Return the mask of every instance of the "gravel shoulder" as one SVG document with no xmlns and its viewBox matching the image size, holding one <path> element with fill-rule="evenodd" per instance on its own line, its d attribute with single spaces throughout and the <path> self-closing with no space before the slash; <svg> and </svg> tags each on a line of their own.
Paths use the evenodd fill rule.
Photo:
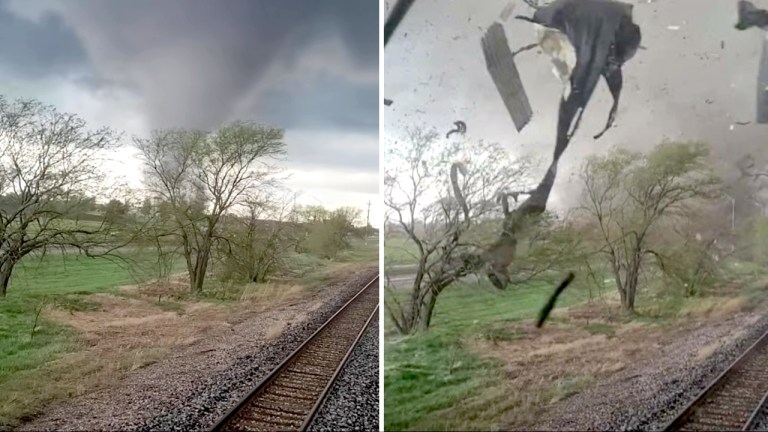
<svg viewBox="0 0 768 432">
<path fill-rule="evenodd" d="M 637 356 L 633 363 L 604 379 L 598 381 L 587 389 L 550 406 L 533 427 L 535 430 L 661 430 L 689 402 L 749 346 L 768 330 L 768 308 L 764 303 L 751 312 L 741 312 L 724 319 L 691 323 L 662 336 L 656 345 Z"/>
<path fill-rule="evenodd" d="M 365 430 L 379 430 L 379 322 L 378 315 L 372 320 L 339 375 L 326 400 L 308 429 L 314 431 Z"/>
<path fill-rule="evenodd" d="M 227 329 L 212 331 L 196 342 L 178 351 L 159 362 L 117 377 L 108 387 L 50 407 L 42 414 L 20 426 L 20 431 L 63 430 L 172 430 L 194 431 L 207 429 L 253 386 L 327 319 L 366 283 L 378 273 L 378 266 L 371 265 L 352 274 L 342 282 L 288 305 L 244 316 L 242 320 Z"/>
</svg>

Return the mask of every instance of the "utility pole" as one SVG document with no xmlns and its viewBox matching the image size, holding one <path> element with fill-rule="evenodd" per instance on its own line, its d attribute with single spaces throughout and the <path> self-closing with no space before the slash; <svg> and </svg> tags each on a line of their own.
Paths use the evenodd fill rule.
<svg viewBox="0 0 768 432">
<path fill-rule="evenodd" d="M 368 204 L 367 211 L 366 226 L 366 227 L 370 227 L 370 214 L 371 202 L 369 199 Z"/>
</svg>

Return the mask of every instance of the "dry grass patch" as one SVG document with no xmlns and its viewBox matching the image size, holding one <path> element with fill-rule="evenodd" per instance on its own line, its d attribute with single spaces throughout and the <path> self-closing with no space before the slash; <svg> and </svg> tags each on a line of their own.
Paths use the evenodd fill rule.
<svg viewBox="0 0 768 432">
<path fill-rule="evenodd" d="M 57 401 L 74 398 L 95 390 L 115 385 L 120 375 L 149 365 L 159 361 L 168 354 L 169 349 L 160 347 L 148 347 L 122 350 L 99 350 L 91 349 L 65 354 L 58 359 L 48 363 L 39 369 L 23 371 L 16 374 L 3 384 L 3 403 L 0 409 L 0 417 L 9 418 L 14 417 L 13 413 L 34 413 L 46 405 Z M 20 420 L 26 420 L 23 416 Z"/>
<path fill-rule="evenodd" d="M 478 430 L 477 423 L 485 421 L 484 416 L 497 412 L 515 413 L 517 427 L 512 427 L 513 430 L 529 430 L 526 425 L 533 424 L 537 420 L 540 407 L 554 403 L 578 392 L 589 385 L 594 381 L 594 377 L 589 375 L 564 375 L 556 377 L 543 377 L 532 375 L 522 377 L 512 378 L 505 386 L 496 386 L 459 405 L 446 409 L 452 415 L 457 415 L 463 420 L 457 424 L 457 430 Z M 506 426 L 501 430 L 508 430 L 510 426 Z M 535 388 L 537 391 L 528 391 Z"/>
<path fill-rule="evenodd" d="M 89 350 L 97 351 L 102 356 L 105 352 L 135 356 L 134 350 L 160 349 L 169 350 L 194 343 L 202 335 L 218 329 L 231 327 L 233 307 L 206 303 L 190 303 L 184 302 L 174 303 L 175 312 L 167 310 L 169 304 L 148 299 L 117 296 L 106 294 L 96 294 L 86 297 L 100 306 L 97 311 L 72 312 L 50 307 L 45 310 L 44 317 L 51 321 L 70 326 L 79 331 L 80 339 Z"/>
<path fill-rule="evenodd" d="M 178 273 L 165 278 L 155 280 L 138 285 L 126 285 L 119 288 L 120 292 L 130 295 L 147 297 L 160 299 L 164 298 L 181 299 L 188 297 L 190 293 L 189 284 L 189 276 L 185 273 Z"/>
<path fill-rule="evenodd" d="M 268 302 L 270 303 L 291 301 L 302 297 L 306 292 L 305 288 L 301 285 L 291 284 L 265 283 L 261 284 L 250 284 L 246 285 L 240 297 L 239 301 L 248 301 L 254 303 L 261 303 Z"/>
<path fill-rule="evenodd" d="M 570 312 L 561 312 L 561 318 L 541 329 L 536 329 L 530 324 L 513 323 L 506 326 L 509 332 L 519 336 L 510 340 L 500 341 L 475 340 L 470 343 L 472 350 L 488 357 L 501 360 L 508 383 L 508 408 L 504 421 L 505 428 L 524 429 L 532 427 L 540 414 L 550 405 L 581 391 L 591 385 L 595 380 L 604 378 L 624 369 L 627 365 L 636 364 L 656 352 L 660 346 L 659 342 L 664 330 L 658 327 L 636 322 L 620 323 L 601 318 L 600 314 L 591 313 L 588 306 L 584 308 L 573 308 Z"/>
<path fill-rule="evenodd" d="M 731 316 L 738 312 L 750 310 L 753 306 L 746 297 L 738 296 L 740 297 L 707 297 L 688 302 L 682 307 L 678 313 L 678 317 L 689 318 L 707 318 L 711 317 L 718 318 Z"/>
<path fill-rule="evenodd" d="M 686 303 L 676 315 L 675 326 L 660 326 L 644 320 L 628 320 L 618 307 L 607 302 L 584 304 L 558 310 L 542 329 L 537 329 L 530 323 L 505 323 L 492 329 L 495 335 L 507 335 L 508 337 L 478 338 L 467 343 L 471 349 L 488 358 L 501 360 L 508 382 L 505 387 L 509 394 L 506 399 L 509 404 L 503 428 L 524 430 L 534 426 L 538 416 L 552 404 L 584 389 L 597 380 L 604 379 L 630 366 L 641 364 L 652 359 L 667 342 L 676 340 L 696 326 L 699 318 L 717 322 L 753 308 L 746 297 L 700 298 Z M 696 355 L 696 360 L 703 360 L 711 355 L 719 348 L 743 335 L 743 327 L 739 327 L 699 349 Z M 758 317 L 745 321 L 745 326 L 750 326 Z"/>
<path fill-rule="evenodd" d="M 17 413 L 34 413 L 50 403 L 75 397 L 114 385 L 122 374 L 157 363 L 181 348 L 192 345 L 213 334 L 218 335 L 263 310 L 286 307 L 311 293 L 298 285 L 276 284 L 253 284 L 244 288 L 239 302 L 221 303 L 202 301 L 189 296 L 186 284 L 182 279 L 170 279 L 147 284 L 121 287 L 116 295 L 101 293 L 77 297 L 77 301 L 89 304 L 87 309 L 74 309 L 61 304 L 50 304 L 42 310 L 41 325 L 46 321 L 75 328 L 77 335 L 76 350 L 65 354 L 37 369 L 20 372 L 3 384 L 3 406 L 0 410 L 0 418 L 15 418 Z M 276 319 L 267 327 L 263 336 L 268 340 L 278 337 L 291 321 L 302 319 L 318 302 L 314 302 L 299 314 L 291 315 L 290 320 Z"/>
<path fill-rule="evenodd" d="M 746 328 L 740 328 L 738 329 L 733 329 L 727 334 L 698 349 L 696 355 L 696 360 L 701 361 L 709 357 L 717 351 L 721 347 L 742 337 L 746 334 Z"/>
</svg>

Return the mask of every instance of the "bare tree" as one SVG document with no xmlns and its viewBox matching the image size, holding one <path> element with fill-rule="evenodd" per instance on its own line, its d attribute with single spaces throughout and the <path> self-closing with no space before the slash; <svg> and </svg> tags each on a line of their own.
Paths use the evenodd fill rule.
<svg viewBox="0 0 768 432">
<path fill-rule="evenodd" d="M 106 152 L 119 144 L 112 131 L 106 128 L 93 131 L 87 130 L 85 122 L 74 114 L 61 113 L 34 100 L 19 100 L 11 103 L 0 97 L 0 293 L 5 296 L 14 268 L 22 258 L 36 251 L 44 253 L 52 248 L 68 251 L 76 250 L 90 254 L 107 254 L 114 249 L 111 226 L 107 221 L 85 223 L 80 219 L 92 200 L 86 196 L 104 192 L 104 174 L 100 165 L 105 160 Z"/>
<path fill-rule="evenodd" d="M 480 143 L 442 143 L 437 133 L 411 129 L 408 141 L 387 146 L 384 199 L 387 209 L 385 225 L 396 224 L 407 237 L 409 245 L 416 251 L 411 258 L 416 265 L 414 282 L 406 291 L 388 287 L 385 306 L 397 329 L 404 334 L 429 327 L 437 299 L 441 292 L 456 280 L 481 269 L 482 266 L 469 261 L 486 253 L 486 246 L 498 237 L 499 223 L 511 209 L 499 209 L 499 197 L 508 195 L 511 191 L 522 190 L 528 180 L 531 162 L 526 159 L 510 161 L 507 151 L 497 144 Z M 546 223 L 530 223 L 526 230 L 515 234 L 521 238 L 529 240 L 527 251 L 530 257 L 536 255 L 536 249 L 551 245 Z M 526 280 L 550 267 L 554 259 L 533 261 L 520 258 L 512 272 L 515 277 L 508 281 L 513 284 Z M 567 248 L 552 248 L 564 254 Z M 456 199 L 458 189 L 464 201 Z M 459 181 L 458 174 L 462 169 L 465 173 Z"/>
<path fill-rule="evenodd" d="M 185 258 L 192 292 L 202 292 L 214 242 L 225 240 L 216 229 L 224 215 L 260 189 L 272 187 L 277 169 L 271 162 L 284 154 L 283 131 L 275 128 L 238 121 L 223 126 L 214 132 L 180 129 L 154 131 L 149 139 L 135 139 L 136 144 L 142 154 L 146 171 L 146 183 L 152 194 L 166 203 L 170 211 L 169 220 L 164 223 L 170 228 L 158 234 L 162 236 L 173 236 L 179 240 L 182 254 Z"/>
<path fill-rule="evenodd" d="M 280 198 L 270 193 L 263 193 L 245 200 L 247 214 L 243 217 L 229 217 L 225 228 L 229 241 L 220 243 L 218 250 L 218 257 L 224 268 L 223 279 L 236 280 L 243 282 L 265 282 L 274 275 L 288 272 L 290 267 L 289 255 L 294 249 L 301 236 L 299 225 L 289 220 L 294 211 L 293 205 L 294 199 L 293 195 Z"/>
<path fill-rule="evenodd" d="M 600 252 L 606 256 L 612 270 L 623 308 L 628 311 L 634 310 L 639 278 L 644 260 L 650 256 L 662 259 L 662 255 L 651 247 L 651 235 L 664 218 L 678 218 L 686 216 L 686 206 L 701 200 L 712 199 L 718 196 L 719 181 L 707 161 L 708 150 L 706 146 L 694 143 L 661 143 L 648 155 L 615 148 L 605 156 L 591 156 L 583 166 L 580 177 L 585 188 L 581 208 L 594 221 L 601 240 Z"/>
</svg>

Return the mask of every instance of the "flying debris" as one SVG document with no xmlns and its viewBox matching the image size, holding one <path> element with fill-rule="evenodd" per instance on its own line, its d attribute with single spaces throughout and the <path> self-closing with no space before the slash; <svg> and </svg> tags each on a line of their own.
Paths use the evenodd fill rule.
<svg viewBox="0 0 768 432">
<path fill-rule="evenodd" d="M 387 17 L 384 27 L 384 45 L 386 46 L 389 40 L 414 2 L 414 0 L 397 0 L 390 13 L 389 17 Z"/>
<path fill-rule="evenodd" d="M 757 104 L 756 123 L 760 124 L 764 124 L 768 123 L 768 34 L 763 40 L 763 45 L 758 73 L 757 86 Z M 764 30 L 768 30 L 768 11 L 756 8 L 751 2 L 744 0 L 738 1 L 738 21 L 734 28 L 742 31 L 753 27 L 757 27 Z"/>
<path fill-rule="evenodd" d="M 453 133 L 458 133 L 462 135 L 466 134 L 466 126 L 465 122 L 461 121 L 455 121 L 454 124 L 456 128 L 449 131 L 446 135 L 446 139 L 450 137 Z"/>
<path fill-rule="evenodd" d="M 578 127 L 581 115 L 594 90 L 601 75 L 605 78 L 614 100 L 606 126 L 594 139 L 598 138 L 612 125 L 617 109 L 623 82 L 621 66 L 632 58 L 640 46 L 641 38 L 640 28 L 632 20 L 632 5 L 611 0 L 557 0 L 547 5 L 537 8 L 532 18 L 517 16 L 516 18 L 534 23 L 547 45 L 543 50 L 548 50 L 558 73 L 566 77 L 568 83 L 560 100 L 556 140 L 553 158 L 547 171 L 535 189 L 527 192 L 528 198 L 517 207 L 505 214 L 501 232 L 497 240 L 480 255 L 467 258 L 465 262 L 474 268 L 485 267 L 488 278 L 498 289 L 504 289 L 510 281 L 507 268 L 515 257 L 518 242 L 517 234 L 526 224 L 530 216 L 543 214 L 556 177 L 558 162 Z M 494 23 L 483 38 L 483 48 L 489 71 L 519 131 L 530 118 L 530 108 L 512 59 L 513 55 L 507 47 L 505 62 L 495 61 L 487 41 L 493 32 L 506 43 L 500 23 Z M 554 304 L 555 296 L 542 312 L 542 323 Z M 495 69 L 503 66 L 512 67 L 507 76 Z M 574 276 L 570 275 L 558 289 L 560 293 Z M 516 81 L 501 81 L 514 75 Z M 518 98 L 504 96 L 516 93 Z M 527 114 L 518 118 L 514 114 Z M 511 108 L 521 108 L 517 112 Z M 571 127 L 575 118 L 575 126 Z"/>
<path fill-rule="evenodd" d="M 741 30 L 745 30 L 755 26 L 763 29 L 768 29 L 768 11 L 759 9 L 750 2 L 745 0 L 740 0 L 738 3 L 738 21 L 734 28 Z"/>
<path fill-rule="evenodd" d="M 622 66 L 634 56 L 641 44 L 641 29 L 632 19 L 633 5 L 611 0 L 557 0 L 536 10 L 532 18 L 520 16 L 515 17 L 533 23 L 539 32 L 540 44 L 556 38 L 558 43 L 550 43 L 549 53 L 557 69 L 569 80 L 560 102 L 557 143 L 555 153 L 556 160 L 578 128 L 580 118 L 602 74 L 614 99 L 605 128 L 593 138 L 598 139 L 613 125 L 623 85 Z M 557 31 L 566 37 L 554 38 Z"/>
<path fill-rule="evenodd" d="M 386 99 L 385 97 L 384 101 L 384 105 L 387 106 L 388 106 L 392 105 L 393 101 L 390 99 Z"/>
<path fill-rule="evenodd" d="M 531 106 L 521 80 L 520 74 L 514 61 L 515 54 L 510 49 L 503 26 L 499 22 L 495 22 L 488 28 L 481 41 L 483 52 L 486 62 L 486 67 L 509 113 L 518 132 L 522 130 L 530 120 L 533 114 Z"/>
<path fill-rule="evenodd" d="M 572 282 L 575 277 L 574 273 L 570 272 L 567 276 L 556 289 L 552 295 L 544 306 L 541 310 L 539 316 L 536 326 L 537 328 L 541 328 L 553 309 L 558 298 L 569 284 Z"/>
<path fill-rule="evenodd" d="M 510 1 L 509 1 L 499 14 L 499 19 L 502 23 L 503 22 L 507 21 L 513 12 L 515 7 L 515 4 Z"/>
</svg>

